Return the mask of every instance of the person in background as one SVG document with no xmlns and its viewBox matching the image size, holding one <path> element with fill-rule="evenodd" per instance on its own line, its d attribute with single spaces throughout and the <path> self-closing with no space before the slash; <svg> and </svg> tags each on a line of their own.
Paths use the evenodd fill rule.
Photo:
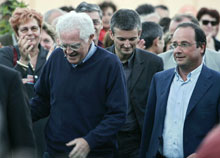
<svg viewBox="0 0 220 158">
<path fill-rule="evenodd" d="M 50 25 L 54 26 L 55 28 L 55 25 L 53 25 L 53 21 L 60 16 L 65 14 L 66 12 L 58 8 L 53 9 L 49 10 L 45 13 L 44 13 L 43 17 L 43 21 Z"/>
<path fill-rule="evenodd" d="M 169 17 L 169 10 L 167 6 L 163 5 L 159 5 L 155 6 L 155 12 L 159 15 L 161 19 L 165 17 Z"/>
<path fill-rule="evenodd" d="M 145 50 L 152 53 L 159 54 L 163 52 L 164 45 L 163 32 L 163 31 L 160 25 L 153 22 L 146 22 L 142 23 L 142 30 L 141 34 L 140 39 L 143 39 L 145 42 Z"/>
<path fill-rule="evenodd" d="M 110 2 L 103 2 L 99 4 L 100 9 L 101 9 L 103 14 L 102 18 L 103 28 L 102 28 L 99 36 L 99 40 L 104 43 L 104 38 L 106 33 L 110 28 L 110 21 L 113 14 L 117 9 L 116 5 L 114 3 Z"/>
<path fill-rule="evenodd" d="M 151 80 L 153 75 L 157 72 L 163 70 L 163 64 L 161 58 L 154 54 L 137 48 L 136 47 L 140 37 L 142 29 L 142 26 L 139 15 L 136 11 L 128 9 L 120 9 L 113 14 L 111 21 L 111 26 L 110 35 L 113 41 L 114 41 L 114 45 L 106 49 L 117 55 L 122 63 L 125 76 L 126 76 L 128 97 L 128 105 L 127 118 L 125 124 L 118 133 L 117 138 L 119 148 L 115 154 L 115 158 L 139 158 L 139 153 L 141 137 L 141 133 L 143 125 L 145 106 L 147 102 L 148 98 L 148 92 Z"/>
<path fill-rule="evenodd" d="M 43 46 L 48 52 L 51 48 L 56 43 L 57 37 L 56 32 L 53 27 L 46 23 L 43 23 L 43 25 L 41 33 L 41 38 L 40 42 L 41 46 Z"/>
<path fill-rule="evenodd" d="M 97 4 L 93 4 L 85 2 L 83 2 L 79 4 L 76 9 L 76 12 L 84 12 L 88 14 L 92 20 L 94 25 L 95 31 L 94 41 L 97 46 L 103 47 L 103 44 L 99 39 L 100 32 L 103 27 L 102 20 L 102 11 L 98 5 Z"/>
<path fill-rule="evenodd" d="M 205 33 L 207 38 L 207 48 L 213 49 L 217 51 L 219 51 L 220 49 L 220 41 L 217 40 L 216 37 L 218 31 L 220 19 L 220 16 L 218 11 L 214 9 L 202 8 L 197 12 L 197 16 L 196 16 L 199 22 L 201 27 Z"/>
<path fill-rule="evenodd" d="M 32 99 L 31 104 L 32 120 L 35 121 L 45 117 L 49 116 L 45 132 L 47 144 L 47 150 L 44 154 L 44 158 L 103 158 L 113 158 L 113 152 L 117 149 L 116 140 L 116 134 L 125 121 L 127 106 L 127 97 L 125 75 L 124 77 L 122 66 L 118 58 L 113 54 L 94 44 L 95 31 L 92 19 L 85 13 L 77 13 L 73 11 L 60 17 L 57 24 L 56 29 L 60 43 L 60 48 L 55 49 L 45 65 L 41 75 L 35 87 L 37 96 Z"/>
<path fill-rule="evenodd" d="M 155 74 L 152 80 L 147 106 L 145 114 L 144 127 L 141 144 L 141 154 L 140 158 L 159 158 L 163 157 L 194 158 L 196 150 L 206 135 L 215 125 L 219 123 L 220 117 L 220 87 L 219 83 L 220 79 L 220 73 L 206 67 L 203 62 L 203 58 L 206 47 L 206 37 L 204 32 L 198 25 L 191 23 L 184 23 L 179 25 L 173 35 L 172 43 L 174 58 L 177 64 L 176 68 L 174 68 Z"/>
<path fill-rule="evenodd" d="M 5 66 L 0 64 L 0 103 L 0 158 L 34 158 L 35 154 L 35 149 L 36 149 L 32 127 L 31 116 L 23 86 L 19 73 L 11 68 Z"/>
<path fill-rule="evenodd" d="M 0 63 L 9 67 L 14 68 L 21 73 L 23 83 L 25 87 L 25 92 L 30 100 L 35 95 L 34 86 L 40 75 L 43 67 L 46 61 L 46 57 L 48 52 L 40 45 L 40 39 L 43 21 L 43 16 L 38 12 L 32 9 L 24 8 L 16 8 L 12 15 L 10 19 L 10 23 L 17 37 L 18 41 L 18 45 L 12 47 L 8 47 L 0 48 Z M 37 122 L 33 124 L 34 134 L 35 134 L 38 152 L 37 153 L 39 157 L 41 157 L 46 146 L 44 136 L 44 128 L 46 123 L 46 119 Z"/>
<path fill-rule="evenodd" d="M 141 16 L 140 17 L 142 23 L 147 21 L 156 22 L 154 23 L 159 23 L 160 17 L 155 11 L 154 5 L 153 7 L 151 4 L 144 3 L 146 4 L 139 5 L 136 9 L 137 13 Z"/>
</svg>

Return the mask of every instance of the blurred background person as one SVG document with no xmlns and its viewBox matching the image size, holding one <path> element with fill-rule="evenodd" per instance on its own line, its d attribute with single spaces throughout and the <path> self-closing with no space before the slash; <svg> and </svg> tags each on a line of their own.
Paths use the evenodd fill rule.
<svg viewBox="0 0 220 158">
<path fill-rule="evenodd" d="M 66 12 L 69 12 L 75 10 L 75 8 L 71 6 L 63 6 L 58 9 L 60 9 Z"/>
<path fill-rule="evenodd" d="M 18 44 L 12 47 L 8 47 L 0 48 L 0 64 L 3 64 L 9 67 L 13 67 L 20 72 L 25 87 L 25 91 L 29 99 L 30 99 L 35 95 L 34 86 L 40 75 L 42 69 L 46 61 L 46 57 L 48 52 L 40 45 L 41 32 L 42 28 L 43 18 L 42 14 L 32 9 L 24 8 L 16 8 L 11 17 L 10 20 L 11 27 L 13 28 L 16 36 L 18 40 Z M 38 155 L 41 156 L 46 147 L 44 137 L 44 129 L 47 119 L 43 119 L 33 124 L 34 131 L 38 150 Z"/>
<path fill-rule="evenodd" d="M 163 30 L 164 35 L 167 31 L 168 32 L 171 20 L 169 17 L 163 17 L 165 18 L 161 18 L 159 22 L 159 24 L 163 29 Z"/>
<path fill-rule="evenodd" d="M 40 42 L 41 46 L 43 46 L 48 52 L 52 46 L 53 48 L 53 46 L 56 42 L 57 37 L 56 32 L 53 27 L 46 23 L 43 23 L 43 25 L 41 33 L 41 38 Z"/>
<path fill-rule="evenodd" d="M 58 8 L 56 8 L 48 10 L 45 14 L 44 12 L 43 18 L 44 22 L 45 22 L 53 26 L 52 24 L 55 19 L 60 16 L 66 13 L 66 12 Z"/>
<path fill-rule="evenodd" d="M 159 18 L 169 17 L 169 10 L 167 6 L 163 5 L 158 5 L 156 6 L 155 7 L 155 12 L 161 17 Z"/>
<path fill-rule="evenodd" d="M 135 9 L 140 16 L 141 20 L 142 23 L 147 21 L 151 21 L 157 23 L 159 23 L 160 17 L 155 11 L 155 9 L 153 5 L 145 3 L 145 4 L 140 5 Z"/>
<path fill-rule="evenodd" d="M 100 32 L 99 39 L 102 42 L 104 42 L 104 38 L 106 33 L 110 28 L 110 21 L 113 14 L 117 9 L 116 5 L 112 2 L 103 2 L 99 4 L 99 6 L 102 11 L 102 19 L 103 27 Z"/>
<path fill-rule="evenodd" d="M 92 20 L 94 25 L 95 31 L 94 41 L 97 46 L 103 47 L 103 44 L 99 39 L 100 32 L 103 27 L 102 20 L 102 11 L 98 5 L 96 4 L 89 3 L 85 2 L 83 2 L 79 4 L 76 9 L 76 12 L 84 12 L 88 14 Z"/>
<path fill-rule="evenodd" d="M 143 23 L 142 24 L 142 30 L 141 34 L 140 39 L 144 39 L 145 43 L 145 50 L 150 52 L 152 53 L 159 54 L 163 52 L 164 44 L 163 35 L 163 31 L 160 25 L 153 22 L 145 22 Z"/>
<path fill-rule="evenodd" d="M 205 8 L 202 8 L 198 11 L 197 16 L 196 16 L 199 22 L 201 27 L 205 33 L 206 34 L 207 42 L 207 48 L 213 49 L 217 51 L 219 51 L 220 49 L 220 40 L 219 42 L 216 38 L 216 36 L 218 32 L 220 16 L 218 11 L 214 9 L 210 9 L 203 7 Z"/>
</svg>

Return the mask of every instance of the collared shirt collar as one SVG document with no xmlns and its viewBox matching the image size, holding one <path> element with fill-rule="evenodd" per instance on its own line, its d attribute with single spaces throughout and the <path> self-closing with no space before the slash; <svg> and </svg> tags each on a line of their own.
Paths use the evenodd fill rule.
<svg viewBox="0 0 220 158">
<path fill-rule="evenodd" d="M 205 62 L 203 62 L 199 65 L 201 66 L 199 66 L 187 75 L 187 80 L 185 82 L 187 82 L 196 78 L 200 73 L 202 69 L 203 63 Z M 175 71 L 175 73 L 177 81 L 179 80 L 183 82 L 184 82 L 182 79 L 179 73 L 178 68 L 177 66 L 174 71 Z"/>
<path fill-rule="evenodd" d="M 97 49 L 97 48 L 94 43 L 93 41 L 92 41 L 89 51 L 84 59 L 78 64 L 73 64 L 71 65 L 75 68 L 79 65 L 85 63 L 90 57 L 91 59 L 91 57 L 95 52 Z"/>
</svg>

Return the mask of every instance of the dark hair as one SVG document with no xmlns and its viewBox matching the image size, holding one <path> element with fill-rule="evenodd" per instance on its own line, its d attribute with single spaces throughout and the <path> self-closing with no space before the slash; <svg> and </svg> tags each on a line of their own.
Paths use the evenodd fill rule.
<svg viewBox="0 0 220 158">
<path fill-rule="evenodd" d="M 121 30 L 125 30 L 127 31 L 132 30 L 136 28 L 139 30 L 141 30 L 141 23 L 140 18 L 137 12 L 133 10 L 129 9 L 121 9 L 117 11 L 113 14 L 113 15 L 111 19 L 110 26 L 111 24 L 111 30 L 114 34 L 114 29 L 115 27 L 121 29 Z"/>
<path fill-rule="evenodd" d="M 97 4 L 93 4 L 85 2 L 83 2 L 79 4 L 75 10 L 77 12 L 94 12 L 94 11 L 98 12 L 100 19 L 102 19 L 102 11 L 98 5 Z"/>
<path fill-rule="evenodd" d="M 142 32 L 140 38 L 140 39 L 144 39 L 145 41 L 145 45 L 146 49 L 150 48 L 152 46 L 153 42 L 157 37 L 162 38 L 163 34 L 163 32 L 161 26 L 159 24 L 152 22 L 145 22 L 143 23 L 142 24 Z"/>
<path fill-rule="evenodd" d="M 169 10 L 167 6 L 163 5 L 159 5 L 155 6 L 155 9 L 159 8 L 165 10 Z"/>
<path fill-rule="evenodd" d="M 201 17 L 206 14 L 207 14 L 216 19 L 216 21 L 219 25 L 220 16 L 218 11 L 214 9 L 209 9 L 204 7 L 202 8 L 198 11 L 197 16 L 196 16 L 199 21 L 200 21 Z"/>
<path fill-rule="evenodd" d="M 143 5 L 139 5 L 136 9 L 136 10 L 139 15 L 146 15 L 152 13 L 156 12 L 155 11 L 155 8 L 150 4 L 141 4 Z"/>
<path fill-rule="evenodd" d="M 171 20 L 169 17 L 165 17 L 161 19 L 160 18 L 159 25 L 163 28 L 163 32 L 166 33 L 168 31 Z"/>
<path fill-rule="evenodd" d="M 75 10 L 72 6 L 63 6 L 61 7 L 60 8 L 60 9 L 66 12 L 69 12 Z"/>
<path fill-rule="evenodd" d="M 185 18 L 189 19 L 191 22 L 197 25 L 199 25 L 199 23 L 197 19 L 193 16 L 189 14 L 178 14 L 174 16 L 171 20 L 178 22 L 180 22 Z"/>
<path fill-rule="evenodd" d="M 103 12 L 106 8 L 108 8 L 109 7 L 113 9 L 113 13 L 114 12 L 118 9 L 117 8 L 115 4 L 111 2 L 105 2 L 107 1 L 104 2 L 99 4 L 99 6 Z"/>
<path fill-rule="evenodd" d="M 200 26 L 197 25 L 192 23 L 183 23 L 179 25 L 178 25 L 176 30 L 179 28 L 185 28 L 189 27 L 193 29 L 195 33 L 195 40 L 197 44 L 197 47 L 202 47 L 200 46 L 205 45 L 206 48 L 206 42 L 207 44 L 206 37 L 206 36 L 204 32 L 200 27 Z M 205 49 L 204 48 L 204 52 L 203 54 L 205 53 Z"/>
</svg>

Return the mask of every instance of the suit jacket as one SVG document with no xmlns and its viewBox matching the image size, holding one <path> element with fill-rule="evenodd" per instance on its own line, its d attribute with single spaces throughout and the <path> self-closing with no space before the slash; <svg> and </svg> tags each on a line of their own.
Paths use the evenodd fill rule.
<svg viewBox="0 0 220 158">
<path fill-rule="evenodd" d="M 0 65 L 0 102 L 0 111 L 1 115 L 0 124 L 0 158 L 6 157 L 11 151 L 16 152 L 22 151 L 28 149 L 34 149 L 35 147 L 34 138 L 32 128 L 31 116 L 29 108 L 28 109 L 27 98 L 25 100 L 23 88 L 23 83 L 22 85 L 21 79 L 18 73 L 14 70 L 2 65 Z"/>
<path fill-rule="evenodd" d="M 203 65 L 203 67 L 190 99 L 186 114 L 184 126 L 183 131 L 183 142 L 184 158 L 196 151 L 196 149 L 208 132 L 219 122 L 220 112 L 220 73 L 210 69 Z M 149 98 L 146 111 L 145 118 L 144 126 L 141 145 L 141 158 L 150 158 L 154 157 L 159 149 L 163 144 L 163 139 L 162 137 L 166 112 L 167 103 L 170 87 L 174 77 L 174 69 L 170 69 L 156 74 L 153 78 L 150 90 Z"/>
<path fill-rule="evenodd" d="M 145 109 L 148 97 L 148 94 L 152 78 L 155 73 L 163 70 L 163 64 L 162 59 L 155 55 L 149 52 L 141 50 L 142 49 L 135 49 L 134 52 L 134 64 L 131 72 L 131 76 L 130 76 L 127 84 L 129 96 L 130 103 L 133 108 L 141 131 L 142 131 Z M 115 53 L 115 49 L 114 45 L 106 49 L 111 52 Z"/>
<path fill-rule="evenodd" d="M 206 51 L 204 57 L 204 64 L 208 67 L 216 71 L 220 72 L 220 53 L 215 51 L 216 50 L 206 49 Z M 162 53 L 157 56 L 159 56 L 163 59 L 164 65 L 164 70 L 171 69 L 169 68 L 174 68 L 176 65 L 176 63 L 173 56 L 173 50 L 169 50 L 169 51 Z"/>
<path fill-rule="evenodd" d="M 29 67 L 26 72 L 19 64 L 15 65 L 13 65 L 13 60 L 14 54 L 13 49 L 12 47 L 8 47 L 0 48 L 0 63 L 9 67 L 13 67 L 18 71 L 19 71 L 22 77 L 23 78 L 27 78 L 28 75 L 30 75 L 34 76 L 34 80 L 33 83 L 28 83 L 24 84 L 24 87 L 26 94 L 30 100 L 35 94 L 34 87 L 34 83 L 36 82 L 40 75 L 41 71 L 43 67 L 46 62 L 46 58 L 48 51 L 46 51 L 43 47 L 39 45 L 39 49 L 40 51 L 37 60 L 35 71 L 29 66 Z M 40 156 L 38 157 L 42 157 L 42 155 L 46 149 L 45 135 L 44 132 L 45 126 L 47 122 L 47 118 L 45 118 L 33 123 L 33 129 L 36 140 L 37 148 L 37 154 Z M 18 59 L 20 59 L 20 52 L 18 46 L 14 46 L 16 50 L 18 55 Z"/>
</svg>

